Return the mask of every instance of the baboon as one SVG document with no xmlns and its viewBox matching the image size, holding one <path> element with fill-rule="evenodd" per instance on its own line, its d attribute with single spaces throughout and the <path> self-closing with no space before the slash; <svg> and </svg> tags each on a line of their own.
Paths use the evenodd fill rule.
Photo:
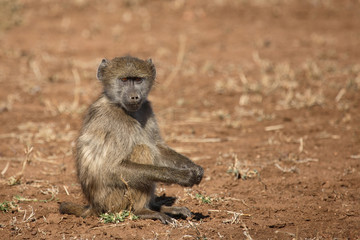
<svg viewBox="0 0 360 240">
<path fill-rule="evenodd" d="M 103 85 L 103 91 L 99 98 L 90 106 L 84 119 L 82 128 L 76 143 L 75 152 L 77 175 L 83 192 L 89 204 L 87 207 L 75 203 L 63 202 L 60 206 L 60 212 L 64 214 L 71 214 L 84 217 L 109 212 L 118 212 L 122 210 L 130 210 L 141 219 L 158 219 L 165 224 L 173 221 L 172 215 L 192 216 L 190 211 L 187 207 L 158 206 L 154 200 L 155 182 L 161 182 L 171 184 L 177 184 L 188 187 L 199 184 L 203 176 L 203 169 L 184 156 L 178 153 L 166 145 L 161 137 L 157 123 L 150 103 L 147 98 L 155 79 L 156 73 L 155 67 L 151 60 L 143 60 L 133 57 L 128 56 L 124 57 L 117 57 L 111 60 L 103 59 L 98 68 L 97 77 Z"/>
</svg>

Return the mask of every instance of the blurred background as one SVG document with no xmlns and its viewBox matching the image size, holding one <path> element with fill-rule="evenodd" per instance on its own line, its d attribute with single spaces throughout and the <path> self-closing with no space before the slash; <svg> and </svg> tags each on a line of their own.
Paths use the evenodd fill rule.
<svg viewBox="0 0 360 240">
<path fill-rule="evenodd" d="M 161 0 L 104 0 L 81 0 L 67 1 L 45 0 L 0 0 L 0 158 L 1 182 L 0 201 L 13 203 L 5 214 L 0 214 L 0 225 L 5 238 L 9 239 L 16 236 L 47 238 L 104 238 L 163 239 L 251 239 L 358 238 L 360 234 L 360 163 L 360 113 L 359 109 L 360 67 L 360 0 L 213 0 L 209 1 Z M 182 220 L 170 228 L 153 221 L 128 221 L 113 228 L 96 218 L 82 220 L 57 213 L 58 201 L 84 202 L 76 179 L 72 149 L 86 109 L 101 92 L 101 86 L 96 77 L 96 69 L 102 58 L 130 55 L 144 59 L 151 58 L 157 69 L 157 81 L 150 96 L 165 141 L 178 151 L 190 157 L 205 168 L 205 178 L 199 186 L 189 189 L 173 186 L 159 185 L 158 194 L 178 196 L 178 204 L 187 206 L 197 215 L 189 221 Z"/>
</svg>

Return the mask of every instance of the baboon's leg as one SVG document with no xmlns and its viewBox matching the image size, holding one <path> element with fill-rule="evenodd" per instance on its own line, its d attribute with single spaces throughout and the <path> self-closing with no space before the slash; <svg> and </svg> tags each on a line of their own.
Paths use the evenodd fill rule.
<svg viewBox="0 0 360 240">
<path fill-rule="evenodd" d="M 136 214 L 139 218 L 144 219 L 150 219 L 159 220 L 164 224 L 172 223 L 174 220 L 169 216 L 164 213 L 151 210 L 147 208 L 144 208 L 142 209 L 134 212 L 135 216 Z"/>
<path fill-rule="evenodd" d="M 170 206 L 164 206 L 164 205 L 160 207 L 160 212 L 169 214 L 174 215 L 181 215 L 185 217 L 191 217 L 192 213 L 191 212 L 188 208 L 184 207 Z"/>
<path fill-rule="evenodd" d="M 192 215 L 191 211 L 187 208 L 186 207 L 170 206 L 174 203 L 174 199 L 169 200 L 167 199 L 163 200 L 159 200 L 154 198 L 150 201 L 150 209 L 160 212 L 172 215 L 181 215 L 185 217 L 191 217 Z"/>
</svg>

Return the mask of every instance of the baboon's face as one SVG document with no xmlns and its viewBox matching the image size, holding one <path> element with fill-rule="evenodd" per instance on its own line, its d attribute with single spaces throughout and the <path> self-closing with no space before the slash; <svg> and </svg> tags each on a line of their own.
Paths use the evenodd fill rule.
<svg viewBox="0 0 360 240">
<path fill-rule="evenodd" d="M 140 109 L 141 105 L 147 98 L 147 96 L 152 86 L 155 76 L 155 68 L 151 61 L 151 60 L 144 61 L 133 57 L 124 57 L 120 58 L 116 58 L 110 61 L 103 60 L 98 69 L 98 77 L 102 82 L 104 86 L 104 92 L 111 102 L 117 104 L 129 112 L 134 112 Z"/>
<path fill-rule="evenodd" d="M 119 103 L 128 111 L 133 112 L 138 110 L 141 106 L 144 101 L 147 97 L 150 87 L 146 78 L 134 77 L 120 77 L 116 81 L 114 88 L 116 91 L 114 94 L 115 102 Z"/>
</svg>

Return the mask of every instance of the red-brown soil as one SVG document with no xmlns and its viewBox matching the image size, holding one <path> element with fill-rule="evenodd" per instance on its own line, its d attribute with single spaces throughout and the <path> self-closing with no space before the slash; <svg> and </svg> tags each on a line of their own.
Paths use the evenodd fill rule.
<svg viewBox="0 0 360 240">
<path fill-rule="evenodd" d="M 20 1 L 0 0 L 0 168 L 1 172 L 0 203 L 7 201 L 17 206 L 7 208 L 8 212 L 0 212 L 0 239 L 6 239 L 360 239 L 360 2 L 355 0 L 303 0 L 281 0 L 151 1 L 79 0 L 73 1 L 24 0 Z M 205 175 L 201 184 L 190 189 L 158 184 L 158 195 L 177 196 L 176 205 L 185 205 L 196 215 L 191 219 L 180 219 L 174 227 L 150 220 L 127 220 L 119 224 L 103 223 L 96 217 L 85 219 L 58 214 L 58 204 L 63 201 L 85 203 L 76 178 L 72 149 L 86 109 L 102 90 L 94 74 L 102 58 L 111 58 L 128 54 L 142 58 L 152 58 L 157 68 L 157 83 L 150 96 L 164 138 L 168 144 L 205 168 Z M 210 203 L 201 200 L 200 196 L 211 199 Z"/>
</svg>

